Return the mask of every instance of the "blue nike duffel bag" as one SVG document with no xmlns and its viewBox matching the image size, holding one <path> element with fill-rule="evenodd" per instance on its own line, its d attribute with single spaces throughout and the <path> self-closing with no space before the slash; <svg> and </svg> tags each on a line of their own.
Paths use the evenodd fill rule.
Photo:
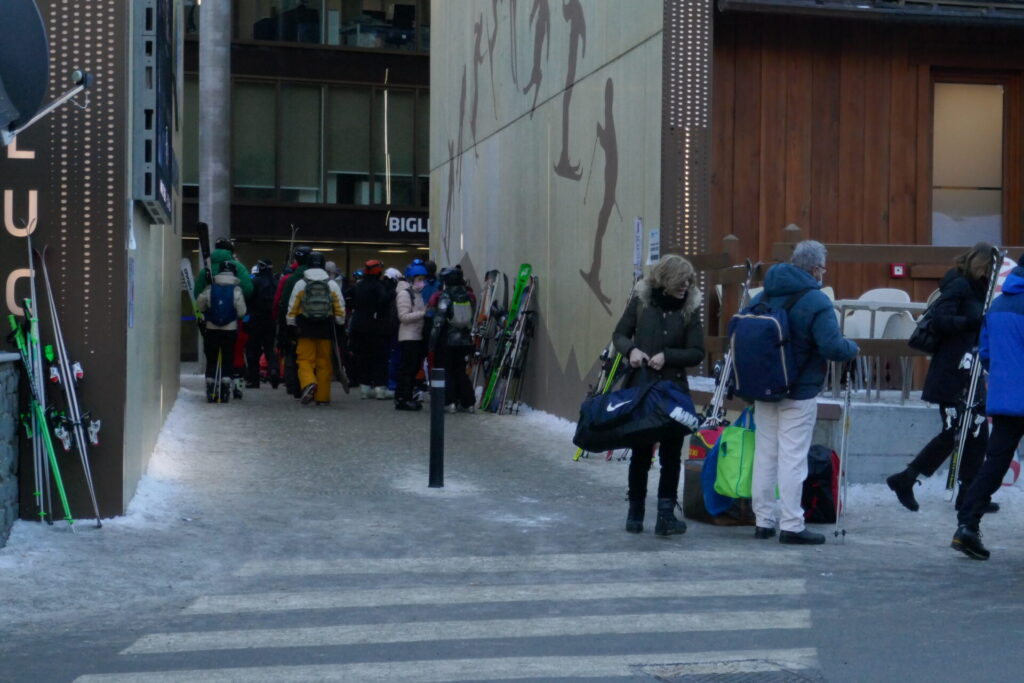
<svg viewBox="0 0 1024 683">
<path fill-rule="evenodd" d="M 587 451 L 596 452 L 649 445 L 674 436 L 680 438 L 694 431 L 700 423 L 691 398 L 677 383 L 667 380 L 656 381 L 587 398 L 581 405 L 580 416 L 573 439 L 574 445 Z"/>
</svg>

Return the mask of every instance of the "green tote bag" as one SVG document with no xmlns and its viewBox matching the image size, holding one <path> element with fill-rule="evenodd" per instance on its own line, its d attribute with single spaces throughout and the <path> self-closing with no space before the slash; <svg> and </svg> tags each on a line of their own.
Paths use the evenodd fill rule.
<svg viewBox="0 0 1024 683">
<path fill-rule="evenodd" d="M 715 491 L 722 495 L 734 498 L 752 498 L 752 476 L 755 447 L 755 426 L 752 407 L 748 407 L 741 414 L 735 423 L 725 428 L 722 433 L 718 445 L 719 449 L 715 485 Z"/>
</svg>

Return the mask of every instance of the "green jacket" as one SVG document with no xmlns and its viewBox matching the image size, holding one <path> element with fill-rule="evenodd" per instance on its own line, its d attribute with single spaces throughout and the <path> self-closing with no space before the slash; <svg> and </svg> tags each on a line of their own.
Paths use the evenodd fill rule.
<svg viewBox="0 0 1024 683">
<path fill-rule="evenodd" d="M 239 281 L 239 286 L 244 297 L 248 302 L 253 293 L 253 286 L 249 270 L 238 261 L 232 258 L 232 253 L 225 249 L 215 249 L 211 254 L 211 267 L 214 275 L 218 274 L 220 265 L 225 262 L 233 263 L 235 267 L 235 273 Z M 194 294 L 197 299 L 208 284 L 205 268 L 201 268 L 196 279 L 194 289 Z"/>
</svg>

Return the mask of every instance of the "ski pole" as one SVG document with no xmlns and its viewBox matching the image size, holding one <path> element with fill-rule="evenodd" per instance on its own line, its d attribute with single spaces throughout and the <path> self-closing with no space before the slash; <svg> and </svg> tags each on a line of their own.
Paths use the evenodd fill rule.
<svg viewBox="0 0 1024 683">
<path fill-rule="evenodd" d="M 844 543 L 846 534 L 845 521 L 847 502 L 848 480 L 848 467 L 847 463 L 848 451 L 848 441 L 850 428 L 851 388 L 851 373 L 847 367 L 846 376 L 847 385 L 845 394 L 841 420 L 841 432 L 839 462 L 839 488 L 836 515 L 836 524 L 834 534 L 837 543 Z"/>
</svg>

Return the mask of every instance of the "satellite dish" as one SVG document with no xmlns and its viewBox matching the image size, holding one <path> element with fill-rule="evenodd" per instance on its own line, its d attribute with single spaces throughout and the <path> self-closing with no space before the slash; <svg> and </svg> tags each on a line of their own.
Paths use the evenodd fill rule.
<svg viewBox="0 0 1024 683">
<path fill-rule="evenodd" d="M 29 121 L 42 107 L 49 81 L 49 47 L 43 19 L 34 0 L 0 0 L 0 128 L 14 129 Z"/>
</svg>

